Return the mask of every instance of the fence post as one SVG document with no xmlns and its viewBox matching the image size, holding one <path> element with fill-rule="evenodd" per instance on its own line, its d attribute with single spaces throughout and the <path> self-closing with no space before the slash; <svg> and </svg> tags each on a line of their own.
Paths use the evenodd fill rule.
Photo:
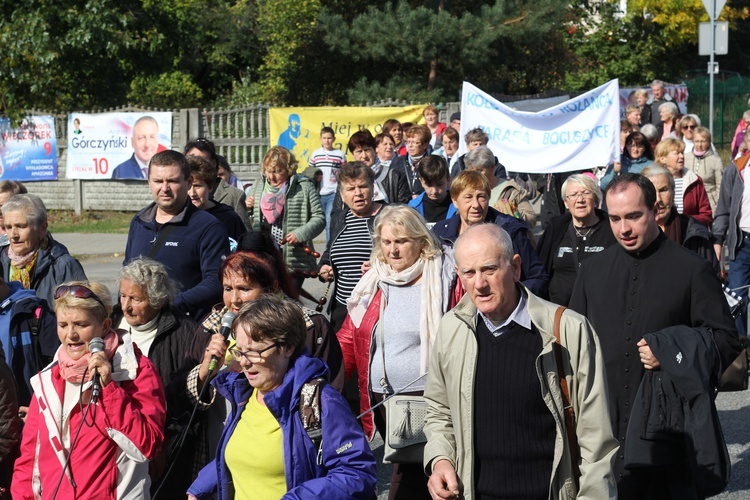
<svg viewBox="0 0 750 500">
<path fill-rule="evenodd" d="M 83 196 L 82 179 L 73 179 L 74 194 L 73 198 L 74 204 L 74 211 L 76 215 L 81 215 L 83 208 Z"/>
<path fill-rule="evenodd" d="M 200 113 L 198 108 L 190 108 L 187 110 L 188 114 L 188 121 L 187 119 L 188 126 L 186 130 L 187 136 L 183 142 L 183 145 L 191 140 L 196 138 L 201 137 L 201 128 L 202 126 L 200 118 Z"/>
</svg>

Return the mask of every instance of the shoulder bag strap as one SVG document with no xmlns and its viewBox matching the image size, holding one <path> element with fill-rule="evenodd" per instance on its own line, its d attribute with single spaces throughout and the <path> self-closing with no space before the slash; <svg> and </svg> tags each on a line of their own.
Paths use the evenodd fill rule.
<svg viewBox="0 0 750 500">
<path fill-rule="evenodd" d="M 169 235 L 175 228 L 175 224 L 167 224 L 162 227 L 147 256 L 147 258 L 154 259 L 159 250 L 164 244 L 166 239 Z"/>
<path fill-rule="evenodd" d="M 562 351 L 562 347 L 560 343 L 560 325 L 562 316 L 566 308 L 561 306 L 555 311 L 554 324 L 554 334 L 556 343 L 554 347 L 556 364 L 559 378 L 564 409 L 563 410 L 566 432 L 569 446 L 574 477 L 577 485 L 580 474 L 580 470 L 578 464 L 580 456 L 580 451 L 576 435 L 574 410 L 570 401 L 569 390 L 564 370 Z"/>
</svg>

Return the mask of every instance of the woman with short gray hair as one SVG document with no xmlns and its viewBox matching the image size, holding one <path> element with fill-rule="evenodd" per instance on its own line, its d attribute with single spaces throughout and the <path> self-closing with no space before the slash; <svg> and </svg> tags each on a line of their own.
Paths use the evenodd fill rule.
<svg viewBox="0 0 750 500">
<path fill-rule="evenodd" d="M 662 122 L 657 127 L 660 139 L 663 140 L 669 137 L 678 137 L 678 130 L 681 117 L 678 106 L 673 102 L 665 102 L 659 106 L 658 110 Z"/>
<path fill-rule="evenodd" d="M 162 263 L 146 258 L 138 258 L 131 261 L 120 270 L 118 286 L 119 294 L 119 302 L 115 305 L 112 315 L 113 325 L 117 328 L 130 332 L 135 343 L 140 349 L 155 365 L 165 387 L 169 383 L 172 373 L 182 365 L 197 329 L 198 325 L 170 306 L 176 295 L 176 285 L 169 277 L 166 267 Z"/>
<path fill-rule="evenodd" d="M 562 186 L 561 195 L 568 209 L 566 213 L 552 219 L 538 242 L 537 250 L 550 279 L 549 292 L 551 301 L 564 306 L 568 305 L 575 281 L 582 261 L 616 243 L 606 212 L 597 208 L 602 200 L 602 193 L 596 181 L 586 174 L 575 174 L 568 177 Z"/>
<path fill-rule="evenodd" d="M 66 247 L 53 239 L 48 230 L 46 206 L 38 196 L 26 193 L 13 196 L 2 207 L 4 224 L 8 238 L 8 242 L 0 246 L 0 260 L 5 281 L 18 281 L 27 289 L 35 290 L 37 296 L 45 300 L 50 307 L 54 304 L 54 291 L 58 284 L 74 280 L 86 280 L 86 276 L 80 263 L 70 255 Z"/>
</svg>

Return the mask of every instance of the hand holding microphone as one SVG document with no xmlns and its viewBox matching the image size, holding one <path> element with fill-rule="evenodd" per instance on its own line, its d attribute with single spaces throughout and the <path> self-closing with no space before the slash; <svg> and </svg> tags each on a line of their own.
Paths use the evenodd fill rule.
<svg viewBox="0 0 750 500">
<path fill-rule="evenodd" d="M 211 338 L 205 350 L 204 357 L 199 370 L 198 376 L 200 387 L 208 379 L 210 374 L 214 373 L 222 366 L 226 352 L 228 339 L 231 332 L 231 325 L 233 320 L 236 315 L 230 311 L 222 317 L 220 333 L 214 333 Z"/>
<path fill-rule="evenodd" d="M 105 354 L 99 355 L 99 353 L 104 353 L 105 349 L 105 343 L 103 339 L 97 337 L 90 341 L 88 347 L 91 354 L 89 362 L 89 370 L 92 375 L 92 389 L 90 401 L 95 404 L 100 397 L 102 387 L 107 385 L 111 378 L 111 366 L 108 361 Z"/>
</svg>

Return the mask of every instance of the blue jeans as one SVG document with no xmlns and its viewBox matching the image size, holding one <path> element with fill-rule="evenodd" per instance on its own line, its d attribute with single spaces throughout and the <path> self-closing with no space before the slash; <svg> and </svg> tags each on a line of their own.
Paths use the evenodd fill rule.
<svg viewBox="0 0 750 500">
<path fill-rule="evenodd" d="M 750 284 L 750 238 L 743 234 L 743 240 L 736 252 L 735 259 L 729 262 L 729 267 L 728 286 L 744 299 L 744 304 L 736 321 L 736 325 L 739 332 L 742 336 L 747 336 L 747 316 L 748 294 L 748 288 L 741 288 Z"/>
<path fill-rule="evenodd" d="M 326 243 L 329 239 L 330 231 L 330 220 L 332 211 L 333 203 L 335 196 L 336 192 L 334 191 L 333 193 L 326 195 L 321 195 L 320 198 L 321 203 L 325 216 L 326 225 L 325 227 L 326 239 Z"/>
</svg>

